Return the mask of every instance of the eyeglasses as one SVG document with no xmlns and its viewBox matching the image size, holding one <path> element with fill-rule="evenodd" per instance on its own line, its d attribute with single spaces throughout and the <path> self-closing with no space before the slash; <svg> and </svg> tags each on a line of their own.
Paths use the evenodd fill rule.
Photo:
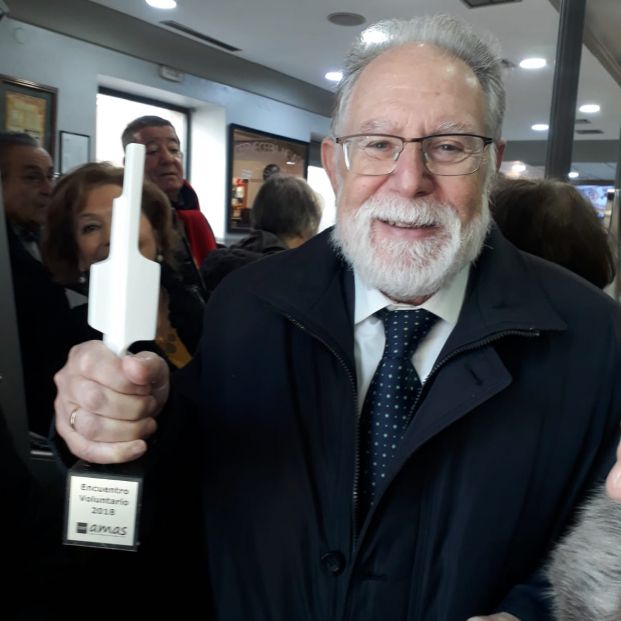
<svg viewBox="0 0 621 621">
<path fill-rule="evenodd" d="M 40 171 L 32 171 L 20 176 L 21 179 L 28 185 L 34 188 L 40 188 L 47 182 L 53 185 L 60 176 L 60 174 L 56 172 L 46 174 Z"/>
<path fill-rule="evenodd" d="M 397 162 L 407 143 L 421 143 L 424 166 L 429 173 L 442 176 L 455 176 L 472 174 L 480 168 L 485 148 L 493 142 L 492 138 L 471 134 L 439 134 L 409 139 L 398 136 L 377 134 L 355 134 L 334 139 L 343 149 L 346 167 L 349 171 L 359 175 L 377 176 L 391 174 L 396 168 Z"/>
</svg>

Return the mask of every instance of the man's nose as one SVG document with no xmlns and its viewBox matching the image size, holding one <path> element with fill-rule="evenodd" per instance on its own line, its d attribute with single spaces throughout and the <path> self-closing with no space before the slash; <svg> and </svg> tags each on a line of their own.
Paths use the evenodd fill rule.
<svg viewBox="0 0 621 621">
<path fill-rule="evenodd" d="M 406 143 L 398 159 L 396 167 L 391 176 L 390 182 L 394 189 L 404 196 L 411 197 L 424 196 L 432 192 L 434 188 L 434 178 L 427 170 L 424 163 L 424 156 L 420 143 Z"/>
<path fill-rule="evenodd" d="M 164 148 L 160 150 L 160 160 L 161 162 L 165 162 L 167 163 L 175 160 L 176 158 L 176 153 L 173 152 L 166 148 Z"/>
<path fill-rule="evenodd" d="M 47 196 L 51 194 L 52 191 L 55 184 L 55 181 L 53 177 L 49 177 L 45 176 L 41 184 L 40 189 L 40 193 Z"/>
</svg>

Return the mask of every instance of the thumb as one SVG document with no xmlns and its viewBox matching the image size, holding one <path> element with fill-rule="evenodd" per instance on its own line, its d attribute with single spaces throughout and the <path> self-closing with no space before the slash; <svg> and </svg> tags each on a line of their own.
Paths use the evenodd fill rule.
<svg viewBox="0 0 621 621">
<path fill-rule="evenodd" d="M 129 380 L 138 385 L 143 385 L 160 386 L 168 382 L 169 373 L 167 365 L 163 358 L 152 352 L 144 351 L 134 355 L 128 355 L 123 357 L 122 361 L 123 369 Z"/>
<path fill-rule="evenodd" d="M 621 463 L 617 462 L 609 474 L 606 481 L 606 486 L 608 494 L 610 498 L 617 501 L 621 501 Z"/>
</svg>

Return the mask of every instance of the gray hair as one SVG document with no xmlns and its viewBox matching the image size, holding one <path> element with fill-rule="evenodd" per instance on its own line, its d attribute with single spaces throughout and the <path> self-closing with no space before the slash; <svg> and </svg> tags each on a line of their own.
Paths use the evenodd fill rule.
<svg viewBox="0 0 621 621">
<path fill-rule="evenodd" d="M 345 59 L 342 79 L 339 83 L 331 128 L 333 135 L 337 135 L 355 84 L 363 69 L 373 60 L 385 51 L 411 43 L 427 43 L 444 50 L 467 64 L 476 76 L 483 90 L 487 106 L 487 129 L 495 141 L 500 139 L 505 107 L 505 91 L 502 80 L 502 67 L 499 43 L 490 36 L 488 41 L 484 41 L 466 23 L 447 15 L 435 15 L 414 18 L 409 20 L 397 19 L 383 20 L 371 26 L 363 31 L 350 49 Z M 374 33 L 385 35 L 385 40 L 378 41 L 379 37 L 372 37 Z"/>
<path fill-rule="evenodd" d="M 24 147 L 38 148 L 39 144 L 37 140 L 29 134 L 23 132 L 5 131 L 0 133 L 0 175 L 2 178 L 7 177 L 9 165 L 9 151 L 14 147 Z"/>
</svg>

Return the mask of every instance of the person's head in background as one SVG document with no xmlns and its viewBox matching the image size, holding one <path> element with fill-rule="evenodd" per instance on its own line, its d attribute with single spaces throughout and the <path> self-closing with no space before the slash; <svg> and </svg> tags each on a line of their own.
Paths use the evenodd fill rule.
<svg viewBox="0 0 621 621">
<path fill-rule="evenodd" d="M 614 257 L 608 241 L 607 234 L 591 203 L 570 183 L 552 180 L 536 180 L 499 178 L 491 194 L 490 203 L 493 217 L 504 236 L 520 249 L 565 267 L 602 289 L 614 280 L 615 268 Z"/>
<path fill-rule="evenodd" d="M 266 165 L 263 170 L 262 175 L 263 181 L 266 181 L 269 177 L 273 175 L 281 172 L 280 167 L 276 164 L 272 163 L 267 165 Z"/>
<path fill-rule="evenodd" d="M 317 233 L 321 217 L 321 208 L 318 197 L 305 180 L 299 177 L 276 173 L 272 175 L 263 183 L 254 200 L 251 212 L 251 223 L 254 229 L 267 231 L 277 236 L 287 247 L 292 248 L 299 246 Z"/>
<path fill-rule="evenodd" d="M 48 211 L 42 246 L 43 260 L 57 282 L 66 286 L 76 285 L 92 263 L 105 259 L 109 251 L 110 234 L 113 200 L 122 194 L 123 170 L 106 163 L 91 163 L 81 166 L 62 178 L 53 191 Z M 171 262 L 176 238 L 172 228 L 170 202 L 160 189 L 149 181 L 145 181 L 142 196 L 142 214 L 140 224 L 139 247 L 142 254 L 152 260 L 159 259 L 159 254 L 165 262 Z"/>
<path fill-rule="evenodd" d="M 45 149 L 41 148 L 35 138 L 25 133 L 13 132 L 0 132 L 0 175 L 2 183 L 2 192 L 6 215 L 9 221 L 33 232 L 38 231 L 45 221 L 45 215 L 54 182 L 54 173 L 52 159 Z"/>
<path fill-rule="evenodd" d="M 143 144 L 146 148 L 145 167 L 145 176 L 165 193 L 172 202 L 176 202 L 184 181 L 184 175 L 182 157 L 179 138 L 171 122 L 158 116 L 147 115 L 138 118 L 129 123 L 121 136 L 124 151 L 129 143 L 135 143 Z"/>
</svg>

